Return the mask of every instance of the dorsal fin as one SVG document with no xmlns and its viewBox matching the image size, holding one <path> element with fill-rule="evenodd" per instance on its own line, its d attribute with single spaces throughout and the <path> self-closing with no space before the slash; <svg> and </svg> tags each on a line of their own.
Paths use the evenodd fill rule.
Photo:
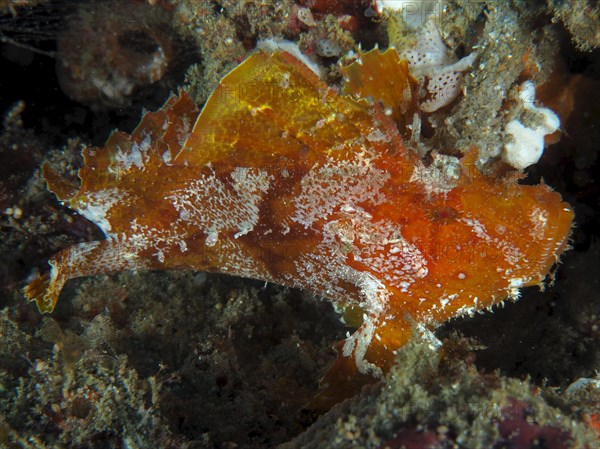
<svg viewBox="0 0 600 449">
<path fill-rule="evenodd" d="M 403 136 L 407 134 L 408 126 L 412 124 L 414 114 L 418 112 L 418 82 L 410 75 L 407 60 L 401 60 L 395 48 L 389 48 L 383 52 L 376 48 L 364 53 L 360 52 L 357 61 L 340 69 L 347 79 L 342 92 L 347 95 L 359 96 L 363 98 L 371 97 L 376 101 L 381 101 L 385 107 L 392 111 L 392 117 Z"/>
<path fill-rule="evenodd" d="M 130 135 L 120 131 L 112 133 L 104 147 L 84 149 L 84 166 L 79 172 L 81 183 L 79 190 L 60 181 L 58 176 L 49 172 L 48 180 L 60 196 L 69 199 L 72 207 L 78 211 L 91 201 L 90 196 L 108 191 L 135 192 L 141 184 L 157 186 L 167 181 L 165 167 L 173 165 L 185 171 L 202 169 L 208 164 L 218 163 L 227 165 L 264 168 L 280 163 L 287 167 L 291 160 L 306 168 L 326 158 L 346 159 L 351 155 L 363 153 L 398 155 L 405 152 L 398 130 L 391 119 L 384 114 L 380 105 L 347 96 L 341 96 L 295 56 L 283 51 L 267 52 L 258 50 L 225 77 L 208 100 L 200 114 L 193 102 L 185 92 L 172 96 L 159 111 L 146 113 L 138 126 Z M 171 170 L 168 176 L 180 176 Z"/>
<path fill-rule="evenodd" d="M 121 131 L 113 132 L 103 147 L 99 148 L 86 148 L 83 153 L 85 165 L 79 172 L 79 176 L 82 182 L 81 192 L 88 190 L 99 190 L 103 188 L 113 188 L 122 183 L 128 183 L 135 174 L 152 165 L 161 165 L 170 161 L 186 139 L 191 131 L 191 125 L 197 116 L 199 110 L 186 92 L 182 91 L 177 95 L 172 95 L 161 109 L 154 112 L 147 112 L 131 135 Z"/>
<path fill-rule="evenodd" d="M 358 150 L 364 145 L 364 139 L 377 127 L 384 133 L 398 134 L 392 129 L 393 125 L 387 118 L 376 119 L 367 104 L 348 97 L 340 96 L 305 65 L 289 53 L 277 51 L 271 54 L 259 50 L 226 76 L 208 100 L 196 122 L 193 131 L 181 152 L 176 158 L 176 164 L 186 163 L 197 166 L 230 158 L 240 164 L 272 161 L 283 156 L 291 156 L 296 160 L 300 154 L 307 163 L 325 156 L 341 157 Z"/>
</svg>

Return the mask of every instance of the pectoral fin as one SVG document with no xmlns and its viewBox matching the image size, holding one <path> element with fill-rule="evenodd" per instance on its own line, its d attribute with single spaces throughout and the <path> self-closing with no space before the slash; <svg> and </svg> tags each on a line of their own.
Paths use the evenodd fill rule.
<svg viewBox="0 0 600 449">
<path fill-rule="evenodd" d="M 336 359 L 323 377 L 320 390 L 307 406 L 307 408 L 317 410 L 327 410 L 337 403 L 358 393 L 363 386 L 375 383 L 393 366 L 396 350 L 408 342 L 412 334 L 411 323 L 399 320 L 387 321 L 367 318 L 356 332 L 346 339 L 336 343 L 334 347 L 338 354 Z"/>
</svg>

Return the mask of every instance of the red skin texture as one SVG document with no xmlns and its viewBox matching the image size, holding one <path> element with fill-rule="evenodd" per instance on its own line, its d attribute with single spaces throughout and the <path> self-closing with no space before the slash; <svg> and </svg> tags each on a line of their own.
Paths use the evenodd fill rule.
<svg viewBox="0 0 600 449">
<path fill-rule="evenodd" d="M 362 324 L 357 333 L 338 345 L 340 356 L 325 379 L 330 389 L 320 397 L 325 402 L 347 395 L 357 385 L 390 369 L 397 349 L 406 343 L 416 325 L 423 333 L 446 320 L 492 306 L 517 293 L 517 288 L 541 283 L 566 246 L 574 213 L 548 186 L 520 186 L 515 180 L 484 177 L 476 168 L 474 149 L 460 161 L 425 166 L 403 143 L 399 129 L 404 122 L 394 109 L 387 115 L 381 106 L 355 97 L 375 89 L 359 87 L 374 72 L 383 82 L 399 73 L 400 62 L 378 52 L 364 58 L 363 69 L 347 72 L 351 79 L 342 97 L 290 54 L 257 52 L 224 78 L 198 117 L 197 109 L 185 93 L 172 97 L 161 110 L 147 114 L 132 135 L 114 133 L 103 149 L 86 149 L 80 186 L 71 185 L 46 167 L 43 173 L 52 191 L 72 208 L 93 219 L 105 232 L 108 239 L 70 247 L 52 258 L 52 276 L 33 280 L 25 291 L 44 313 L 53 310 L 64 282 L 73 277 L 131 269 L 187 269 L 222 272 L 310 290 L 347 309 L 347 316 Z M 396 91 L 373 95 L 388 102 L 401 97 L 406 111 L 414 107 L 410 76 L 406 70 Z"/>
</svg>

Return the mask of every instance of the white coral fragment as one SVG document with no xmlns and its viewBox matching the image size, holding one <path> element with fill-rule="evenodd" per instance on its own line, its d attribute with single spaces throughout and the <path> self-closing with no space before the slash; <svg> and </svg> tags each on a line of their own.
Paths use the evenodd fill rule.
<svg viewBox="0 0 600 449">
<path fill-rule="evenodd" d="M 452 103 L 459 95 L 462 89 L 463 73 L 471 67 L 477 54 L 473 53 L 457 61 L 449 52 L 436 25 L 432 20 L 428 20 L 418 35 L 416 46 L 412 49 L 407 51 L 403 55 L 409 63 L 412 75 L 427 79 L 427 91 L 428 97 L 421 105 L 421 109 L 425 112 L 433 112 Z"/>
<path fill-rule="evenodd" d="M 433 112 L 449 104 L 455 99 L 457 98 L 461 91 L 462 75 L 458 72 L 443 72 L 430 78 L 427 89 L 431 97 L 421 103 L 421 109 L 425 112 Z"/>
<path fill-rule="evenodd" d="M 405 52 L 404 56 L 407 60 L 411 68 L 411 72 L 416 76 L 423 76 L 430 75 L 449 65 L 453 64 L 456 61 L 448 54 L 448 50 L 443 41 L 439 30 L 434 22 L 429 19 L 418 34 L 416 44 L 414 48 Z"/>
<path fill-rule="evenodd" d="M 521 123 L 518 119 L 511 120 L 505 127 L 505 132 L 509 136 L 510 142 L 506 143 L 503 151 L 502 158 L 505 162 L 517 169 L 523 169 L 538 162 L 543 152 L 544 146 L 544 137 L 557 131 L 560 125 L 560 119 L 553 111 L 547 108 L 540 107 L 536 107 L 534 103 L 535 97 L 535 87 L 531 81 L 527 81 L 521 86 L 519 97 L 525 110 L 534 112 L 540 115 L 541 120 L 539 124 L 533 127 L 527 127 Z"/>
</svg>

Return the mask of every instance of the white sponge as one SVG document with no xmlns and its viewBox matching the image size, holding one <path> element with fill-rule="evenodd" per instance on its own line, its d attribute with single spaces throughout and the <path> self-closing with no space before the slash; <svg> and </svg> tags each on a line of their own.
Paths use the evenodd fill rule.
<svg viewBox="0 0 600 449">
<path fill-rule="evenodd" d="M 519 96 L 524 108 L 527 110 L 536 112 L 541 115 L 543 119 L 540 124 L 533 128 L 526 127 L 519 120 L 515 119 L 511 121 L 506 125 L 505 130 L 506 134 L 510 136 L 510 142 L 505 145 L 502 158 L 505 162 L 518 169 L 523 169 L 538 162 L 543 152 L 544 146 L 544 137 L 557 131 L 560 125 L 560 119 L 553 111 L 547 108 L 539 108 L 534 105 L 535 95 L 535 87 L 531 81 L 526 81 L 521 87 Z"/>
<path fill-rule="evenodd" d="M 434 21 L 429 19 L 418 33 L 415 47 L 402 54 L 407 60 L 410 66 L 411 72 L 414 76 L 427 79 L 426 89 L 428 97 L 421 105 L 421 109 L 425 112 L 433 112 L 452 103 L 461 93 L 463 81 L 463 72 L 471 67 L 477 55 L 475 52 L 457 61 L 450 53 L 443 41 L 439 30 Z"/>
</svg>

